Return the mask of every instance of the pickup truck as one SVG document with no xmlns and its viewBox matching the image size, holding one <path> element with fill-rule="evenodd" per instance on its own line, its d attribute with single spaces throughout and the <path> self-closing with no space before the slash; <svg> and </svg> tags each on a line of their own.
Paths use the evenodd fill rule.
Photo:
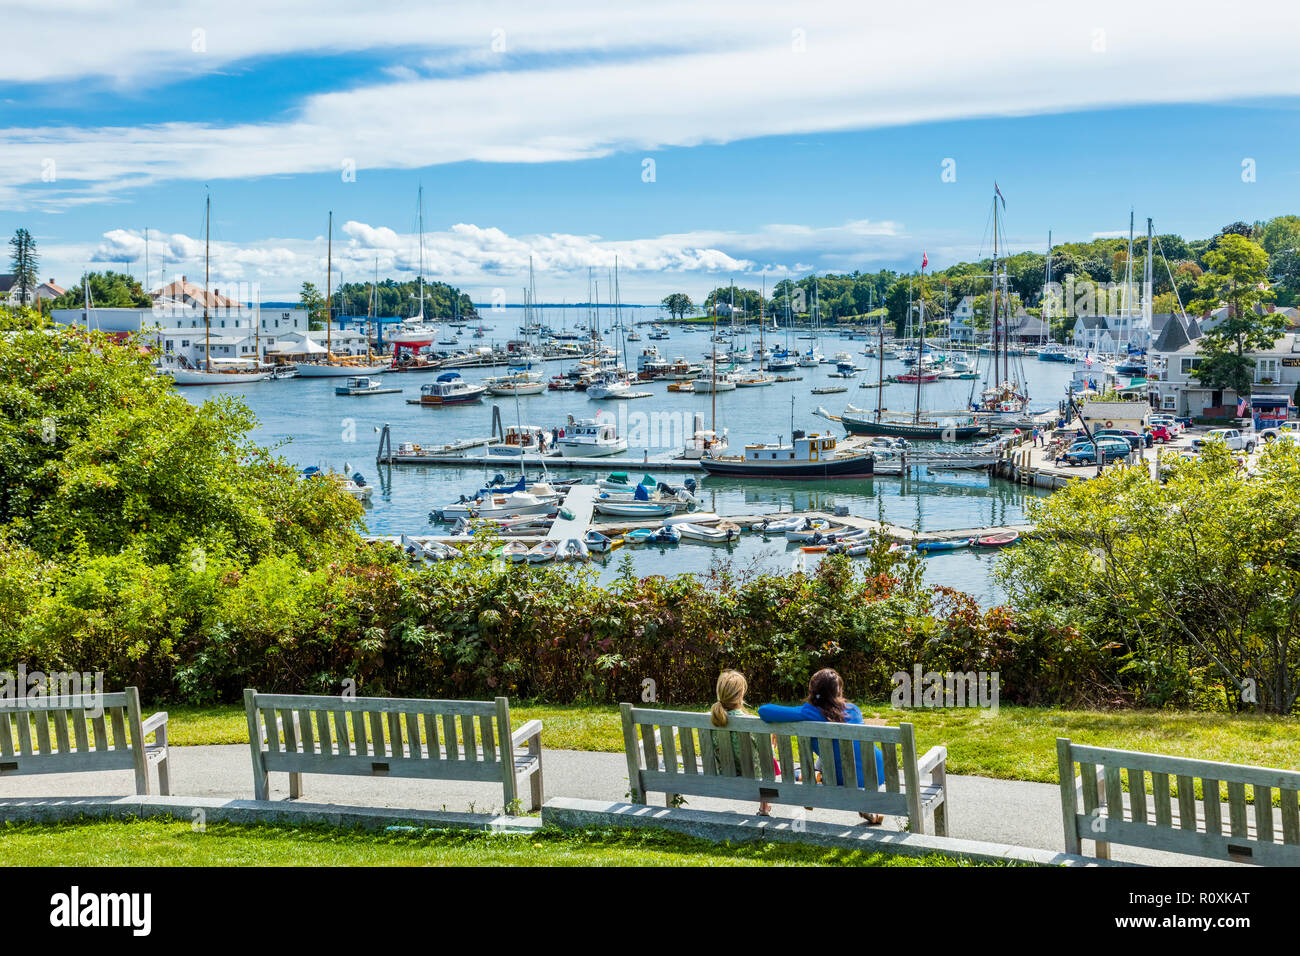
<svg viewBox="0 0 1300 956">
<path fill-rule="evenodd" d="M 1192 448 L 1203 449 L 1208 443 L 1213 442 L 1223 443 L 1231 451 L 1251 453 L 1255 450 L 1256 442 L 1253 435 L 1244 435 L 1239 429 L 1229 428 L 1217 428 L 1210 431 L 1202 438 L 1192 440 Z"/>
<path fill-rule="evenodd" d="M 1264 429 L 1260 433 L 1261 439 L 1265 442 L 1271 442 L 1285 434 L 1289 434 L 1293 438 L 1300 437 L 1300 421 L 1286 421 L 1277 426 Z"/>
</svg>

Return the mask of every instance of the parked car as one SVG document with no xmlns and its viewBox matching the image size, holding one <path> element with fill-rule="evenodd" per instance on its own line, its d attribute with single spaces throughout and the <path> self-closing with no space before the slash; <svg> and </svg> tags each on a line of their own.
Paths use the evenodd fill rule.
<svg viewBox="0 0 1300 956">
<path fill-rule="evenodd" d="M 1166 425 L 1161 423 L 1151 425 L 1150 432 L 1153 441 L 1162 444 L 1175 440 L 1175 436 Z"/>
<path fill-rule="evenodd" d="M 1099 452 L 1103 464 L 1127 458 L 1133 447 L 1125 440 L 1108 440 L 1104 437 L 1098 439 L 1095 448 L 1092 442 L 1086 440 L 1075 443 L 1061 456 L 1060 461 L 1066 465 L 1096 464 Z"/>
<path fill-rule="evenodd" d="M 1241 430 L 1233 428 L 1217 428 L 1211 430 L 1202 438 L 1192 440 L 1192 446 L 1197 449 L 1202 449 L 1209 443 L 1214 442 L 1223 443 L 1231 451 L 1251 453 L 1255 450 L 1256 444 L 1255 438 L 1251 435 L 1243 434 Z"/>
<path fill-rule="evenodd" d="M 1106 437 L 1114 437 L 1121 438 L 1127 441 L 1133 449 L 1140 449 L 1144 447 L 1146 443 L 1144 435 L 1133 430 L 1112 428 L 1110 429 L 1100 429 L 1095 431 L 1094 435 L 1099 438 Z"/>
<path fill-rule="evenodd" d="M 1300 421 L 1286 421 L 1277 426 L 1264 429 L 1259 433 L 1261 439 L 1265 442 L 1271 442 L 1285 434 L 1295 437 L 1300 437 Z"/>
<path fill-rule="evenodd" d="M 1149 423 L 1153 428 L 1159 425 L 1165 427 L 1170 434 L 1175 438 L 1182 434 L 1185 427 L 1172 416 L 1166 415 L 1152 414 L 1149 419 Z"/>
</svg>

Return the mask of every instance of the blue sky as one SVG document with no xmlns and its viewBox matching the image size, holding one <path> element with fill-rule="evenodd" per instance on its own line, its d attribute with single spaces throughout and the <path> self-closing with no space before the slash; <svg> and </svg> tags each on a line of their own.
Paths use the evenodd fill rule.
<svg viewBox="0 0 1300 956">
<path fill-rule="evenodd" d="M 926 249 L 935 267 L 988 252 L 987 211 L 995 178 L 1007 198 L 1007 232 L 1017 248 L 1126 230 L 1130 206 L 1162 232 L 1205 237 L 1229 221 L 1297 212 L 1298 70 L 1287 47 L 1300 13 L 1266 4 L 1255 20 L 1224 24 L 1208 3 L 1179 3 L 1179 18 L 1102 1 L 1087 18 L 1010 1 L 992 28 L 962 4 L 939 2 L 926 22 L 871 4 L 661 4 L 654 12 L 571 0 L 543 13 L 523 4 L 487 3 L 471 11 L 380 2 L 365 8 L 333 0 L 269 11 L 248 2 L 140 4 L 124 15 L 98 0 L 19 4 L 18 19 L 67 16 L 61 55 L 21 51 L 0 67 L 0 233 L 25 225 L 38 239 L 45 273 L 69 285 L 84 268 L 143 268 L 144 229 L 149 227 L 151 273 L 200 275 L 204 186 L 213 194 L 214 283 L 257 284 L 268 299 L 291 297 L 303 280 L 324 284 L 326 213 L 335 212 L 335 265 L 346 280 L 368 277 L 378 257 L 381 274 L 411 275 L 416 261 L 415 190 L 424 185 L 426 275 L 459 283 L 481 301 L 499 287 L 515 302 L 532 254 L 541 299 L 585 298 L 588 265 L 603 276 L 618 255 L 624 300 L 653 301 L 679 288 L 697 297 L 733 276 L 749 285 L 807 272 L 913 267 Z M 947 158 L 954 162 L 955 182 L 940 178 Z"/>
</svg>

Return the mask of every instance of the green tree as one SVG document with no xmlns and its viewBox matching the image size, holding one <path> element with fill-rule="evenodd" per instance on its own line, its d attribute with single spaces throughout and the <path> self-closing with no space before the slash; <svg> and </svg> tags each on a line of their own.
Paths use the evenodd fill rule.
<svg viewBox="0 0 1300 956">
<path fill-rule="evenodd" d="M 68 309 L 82 309 L 85 303 L 85 285 L 89 284 L 91 305 L 95 307 L 108 308 L 147 308 L 152 301 L 138 279 L 123 273 L 106 271 L 87 273 L 81 282 L 68 289 L 51 303 L 51 308 Z"/>
<path fill-rule="evenodd" d="M 325 328 L 326 312 L 324 297 L 314 284 L 310 282 L 303 282 L 300 291 L 300 303 L 308 312 L 309 329 L 317 330 Z"/>
<path fill-rule="evenodd" d="M 669 313 L 670 317 L 684 318 L 687 313 L 693 314 L 698 310 L 688 295 L 677 291 L 665 297 L 662 301 L 663 308 Z"/>
<path fill-rule="evenodd" d="M 1258 707 L 1272 714 L 1294 714 L 1300 683 L 1300 500 L 1293 491 L 1300 481 L 1300 447 L 1276 441 L 1261 456 L 1258 475 L 1247 482 L 1226 449 L 1211 443 L 1200 460 L 1174 459 L 1164 483 L 1152 479 L 1145 469 L 1107 469 L 1100 477 L 1075 483 L 1031 505 L 1035 539 L 1003 557 L 997 573 L 1019 613 L 1049 613 L 1100 643 L 1110 643 L 1128 675 L 1140 681 L 1147 704 L 1202 705 L 1216 693 L 1231 711 Z M 1178 696 L 1199 686 L 1206 701 Z"/>
<path fill-rule="evenodd" d="M 19 228 L 9 242 L 13 250 L 11 257 L 11 271 L 15 278 L 15 286 L 18 292 L 19 304 L 25 306 L 31 303 L 38 281 L 39 257 L 36 250 L 36 242 L 26 228 Z"/>
<path fill-rule="evenodd" d="M 1236 233 L 1224 233 L 1215 248 L 1205 253 L 1207 270 L 1198 281 L 1192 310 L 1200 314 L 1226 304 L 1229 313 L 1214 328 L 1207 330 L 1197 344 L 1203 362 L 1195 374 L 1200 382 L 1212 388 L 1233 390 L 1239 395 L 1249 395 L 1253 379 L 1254 362 L 1249 353 L 1271 347 L 1285 330 L 1286 324 L 1282 316 L 1261 311 L 1263 304 L 1273 300 L 1274 294 L 1267 283 L 1268 255 L 1257 243 Z"/>
</svg>

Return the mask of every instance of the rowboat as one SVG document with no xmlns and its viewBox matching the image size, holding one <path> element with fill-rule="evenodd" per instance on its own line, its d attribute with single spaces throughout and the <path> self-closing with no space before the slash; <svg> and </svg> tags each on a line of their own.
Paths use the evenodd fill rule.
<svg viewBox="0 0 1300 956">
<path fill-rule="evenodd" d="M 683 538 L 712 543 L 725 543 L 733 540 L 739 536 L 740 532 L 738 527 L 732 524 L 730 528 L 712 527 L 685 522 L 675 525 Z"/>
<path fill-rule="evenodd" d="M 983 536 L 976 538 L 975 543 L 976 546 L 988 548 L 999 548 L 1008 546 L 1018 541 L 1020 537 L 1020 533 L 1016 531 L 1007 531 Z"/>
<path fill-rule="evenodd" d="M 676 504 L 667 504 L 663 505 L 646 502 L 624 501 L 605 501 L 597 500 L 594 504 L 594 509 L 597 513 L 610 516 L 636 518 L 647 518 L 666 517 L 672 515 L 676 510 Z"/>
<path fill-rule="evenodd" d="M 548 538 L 539 543 L 528 552 L 527 558 L 530 563 L 542 563 L 551 560 L 555 557 L 560 544 L 553 539 Z"/>
<path fill-rule="evenodd" d="M 661 544 L 676 544 L 681 540 L 682 536 L 679 526 L 669 525 L 664 525 L 652 533 L 648 540 L 649 542 Z"/>
<path fill-rule="evenodd" d="M 654 535 L 655 531 L 651 529 L 636 529 L 626 533 L 623 538 L 627 544 L 635 546 L 647 543 Z"/>
<path fill-rule="evenodd" d="M 923 553 L 929 553 L 953 551 L 970 547 L 975 541 L 974 537 L 965 539 L 928 541 L 917 541 L 914 546 L 916 551 Z"/>
<path fill-rule="evenodd" d="M 611 539 L 603 534 L 593 529 L 588 531 L 584 537 L 584 542 L 589 550 L 594 553 L 606 553 L 612 549 L 613 543 Z"/>
<path fill-rule="evenodd" d="M 502 554 L 503 558 L 514 563 L 519 563 L 526 560 L 530 549 L 528 545 L 522 542 L 512 541 L 505 544 L 502 548 Z"/>
<path fill-rule="evenodd" d="M 768 517 L 752 523 L 749 530 L 764 534 L 783 534 L 789 530 L 798 530 L 803 524 L 805 519 L 799 518 L 790 518 L 782 519 L 778 517 Z"/>
</svg>

